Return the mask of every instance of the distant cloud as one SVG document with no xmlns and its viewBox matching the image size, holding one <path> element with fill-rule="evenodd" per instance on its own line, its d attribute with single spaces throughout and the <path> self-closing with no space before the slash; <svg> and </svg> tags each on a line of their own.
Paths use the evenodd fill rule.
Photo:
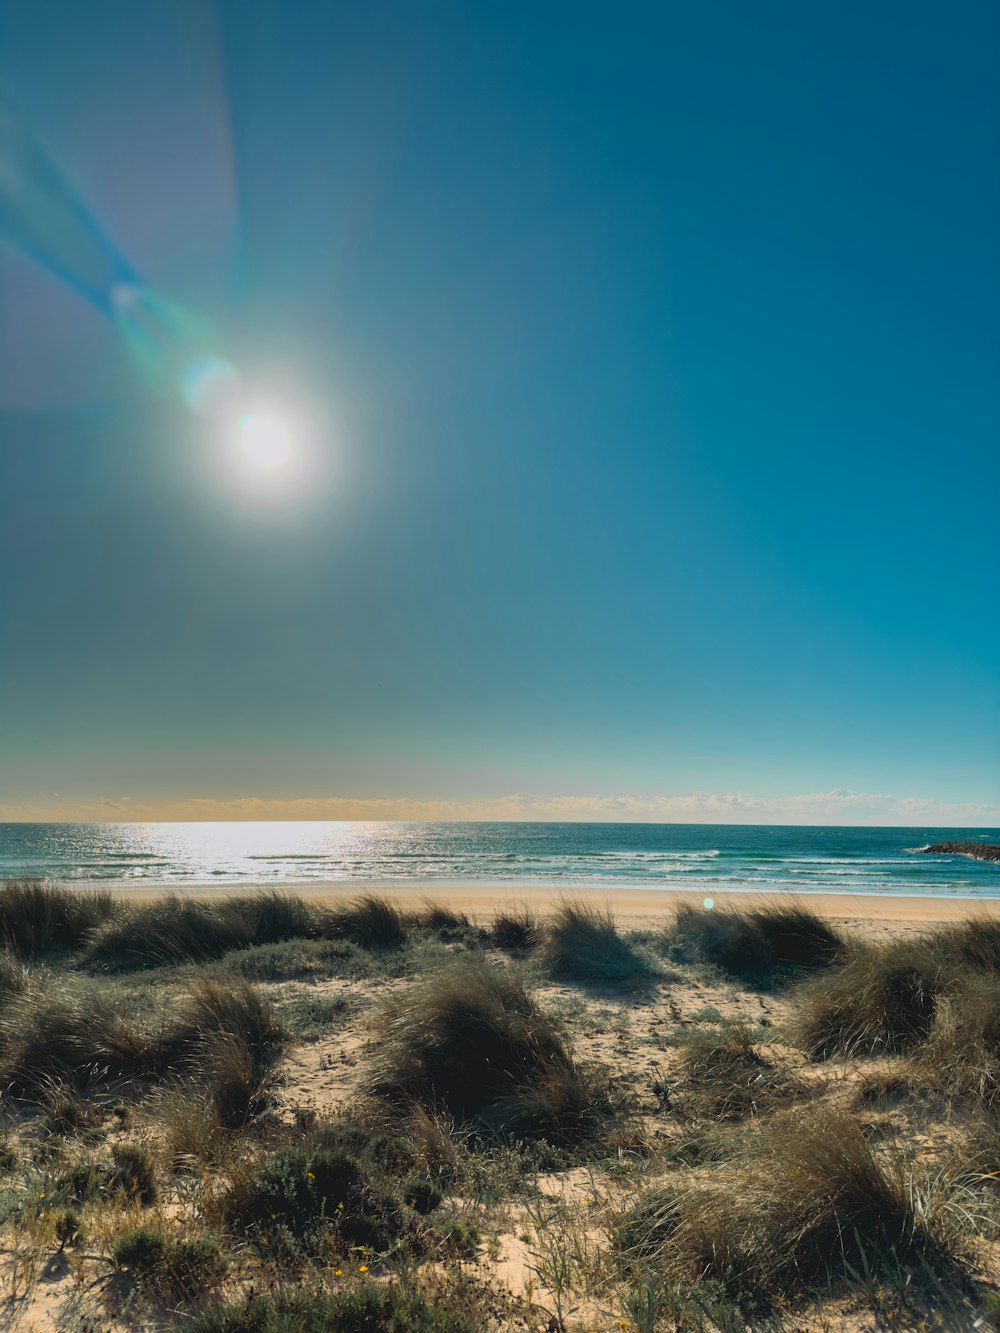
<svg viewBox="0 0 1000 1333">
<path fill-rule="evenodd" d="M 242 820 L 450 820 L 652 822 L 762 824 L 837 824 L 925 826 L 1000 825 L 1000 804 L 943 802 L 931 797 L 900 797 L 836 788 L 828 792 L 758 798 L 744 792 L 722 793 L 701 791 L 680 795 L 617 794 L 546 796 L 518 793 L 497 798 L 465 800 L 422 800 L 404 797 L 309 797 L 278 800 L 247 796 L 221 800 L 197 797 L 161 802 L 139 802 L 124 796 L 77 803 L 55 802 L 45 805 L 0 805 L 0 821 L 66 821 L 99 822 Z"/>
</svg>

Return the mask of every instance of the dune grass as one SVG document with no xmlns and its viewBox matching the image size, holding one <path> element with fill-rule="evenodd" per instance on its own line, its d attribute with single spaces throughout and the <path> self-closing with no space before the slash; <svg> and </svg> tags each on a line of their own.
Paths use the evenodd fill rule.
<svg viewBox="0 0 1000 1333">
<path fill-rule="evenodd" d="M 796 993 L 797 1011 L 792 1027 L 793 1038 L 815 1061 L 833 1057 L 905 1052 L 928 1036 L 933 1022 L 937 1000 L 946 981 L 931 948 L 905 944 L 882 949 L 859 949 L 842 965 L 805 983 Z"/>
<path fill-rule="evenodd" d="M 124 1093 L 134 1084 L 136 1093 L 149 1084 L 185 1078 L 211 1091 L 223 1123 L 236 1125 L 255 1115 L 263 1104 L 265 1090 L 286 1036 L 271 1008 L 251 985 L 236 977 L 224 983 L 200 976 L 189 981 L 186 993 L 160 1018 L 136 1012 L 131 995 L 95 978 L 76 977 L 56 984 L 37 984 L 17 993 L 0 1013 L 0 1079 L 15 1097 L 44 1104 L 52 1099 L 53 1089 L 79 1094 L 115 1088 Z"/>
<path fill-rule="evenodd" d="M 794 1098 L 800 1090 L 794 1081 L 760 1050 L 749 1027 L 741 1022 L 718 1029 L 698 1031 L 686 1036 L 679 1048 L 680 1064 L 684 1077 L 681 1093 L 683 1107 L 688 1114 L 703 1118 L 730 1120 L 763 1113 Z"/>
<path fill-rule="evenodd" d="M 649 960 L 640 955 L 618 931 L 612 911 L 580 901 L 564 901 L 544 924 L 536 951 L 539 961 L 558 979 L 612 986 L 630 983 L 640 983 L 654 976 L 654 969 Z"/>
<path fill-rule="evenodd" d="M 902 1158 L 873 1150 L 857 1122 L 841 1111 L 815 1108 L 807 1116 L 786 1112 L 767 1122 L 757 1139 L 705 1181 L 678 1191 L 660 1189 L 642 1197 L 616 1221 L 615 1240 L 632 1261 L 651 1258 L 693 1279 L 710 1275 L 741 1301 L 745 1315 L 766 1313 L 776 1298 L 801 1298 L 804 1292 L 828 1289 L 833 1281 L 880 1274 L 892 1282 L 909 1273 L 909 1280 L 920 1281 L 936 1273 L 942 1280 L 955 1279 L 942 1198 L 918 1191 Z M 939 1193 L 948 1191 L 949 1183 L 938 1181 Z"/>
<path fill-rule="evenodd" d="M 57 950 L 68 951 L 80 947 L 94 931 L 112 918 L 118 910 L 118 901 L 109 893 L 91 889 L 69 890 L 29 878 L 7 879 L 0 889 L 0 947 L 22 958 L 33 959 Z"/>
<path fill-rule="evenodd" d="M 328 910 L 320 919 L 320 933 L 326 937 L 347 939 L 367 949 L 392 949 L 401 947 L 406 941 L 408 933 L 408 922 L 399 907 L 389 899 L 371 894 L 365 894 L 344 905 Z"/>
<path fill-rule="evenodd" d="M 311 938 L 319 933 L 319 917 L 300 899 L 276 891 L 228 897 L 207 901 L 170 894 L 142 904 L 123 904 L 104 924 L 91 932 L 84 961 L 95 970 L 123 971 L 157 967 L 185 962 L 203 962 L 217 959 L 230 952 L 252 946 L 276 944 L 286 940 Z"/>
<path fill-rule="evenodd" d="M 549 1137 L 552 1141 L 573 1140 L 592 1134 L 608 1108 L 606 1086 L 599 1073 L 576 1065 L 559 1030 L 515 973 L 473 956 L 445 965 L 409 990 L 404 1004 L 392 1006 L 384 1014 L 381 1044 L 368 1090 L 377 1098 L 400 1108 L 414 1103 L 441 1110 L 461 1121 L 515 1135 Z"/>
<path fill-rule="evenodd" d="M 839 932 L 826 920 L 806 906 L 794 901 L 767 907 L 743 910 L 717 908 L 709 910 L 686 903 L 678 908 L 673 929 L 676 940 L 697 957 L 740 979 L 770 985 L 794 979 L 804 972 L 829 967 L 846 953 L 846 944 Z"/>
<path fill-rule="evenodd" d="M 541 939 L 541 928 L 538 918 L 526 904 L 509 906 L 497 913 L 492 920 L 489 930 L 489 938 L 494 947 L 511 952 L 532 950 Z"/>
</svg>

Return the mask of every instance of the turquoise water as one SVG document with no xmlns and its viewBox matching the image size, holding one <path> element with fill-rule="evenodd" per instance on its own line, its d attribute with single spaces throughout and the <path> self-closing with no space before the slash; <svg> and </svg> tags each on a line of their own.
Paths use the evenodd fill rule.
<svg viewBox="0 0 1000 1333">
<path fill-rule="evenodd" d="M 739 889 L 1000 897 L 1000 864 L 921 854 L 919 848 L 944 840 L 1000 842 L 1000 829 L 858 828 L 644 824 L 282 822 L 278 823 L 103 824 L 0 824 L 0 877 L 25 873 L 74 883 L 180 887 L 207 884 L 301 885 L 334 881 L 500 881 L 518 883 L 686 888 L 698 893 Z"/>
</svg>

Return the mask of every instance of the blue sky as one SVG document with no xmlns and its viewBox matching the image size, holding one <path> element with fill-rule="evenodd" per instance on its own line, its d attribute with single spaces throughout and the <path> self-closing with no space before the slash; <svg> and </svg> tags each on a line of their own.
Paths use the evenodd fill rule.
<svg viewBox="0 0 1000 1333">
<path fill-rule="evenodd" d="M 0 811 L 8 817 L 407 814 L 728 818 L 736 807 L 760 818 L 959 823 L 1000 821 L 1000 461 L 1000 11 L 993 3 L 628 5 L 296 3 L 15 3 L 0 21 L 6 92 L 113 242 L 152 288 L 211 317 L 230 356 L 297 423 L 303 444 L 299 485 L 254 491 L 228 470 L 212 427 L 137 380 L 110 319 L 1 238 L 0 505 Z"/>
</svg>

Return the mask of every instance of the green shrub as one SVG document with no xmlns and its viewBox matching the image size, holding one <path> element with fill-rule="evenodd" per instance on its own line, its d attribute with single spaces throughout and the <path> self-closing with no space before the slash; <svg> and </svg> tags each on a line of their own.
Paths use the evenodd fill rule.
<svg viewBox="0 0 1000 1333">
<path fill-rule="evenodd" d="M 420 1215 L 426 1215 L 439 1208 L 444 1196 L 441 1187 L 435 1182 L 424 1176 L 414 1176 L 405 1185 L 403 1197 L 408 1206 Z"/>
<path fill-rule="evenodd" d="M 397 1288 L 367 1284 L 359 1288 L 332 1293 L 312 1290 L 291 1290 L 263 1296 L 254 1296 L 200 1315 L 187 1325 L 191 1333 L 363 1333 L 447 1333 L 476 1333 L 481 1326 L 431 1304 L 418 1294 L 404 1293 Z"/>
<path fill-rule="evenodd" d="M 372 1185 L 357 1160 L 342 1150 L 292 1147 L 279 1150 L 235 1182 L 224 1207 L 228 1226 L 236 1233 L 243 1234 L 268 1249 L 298 1249 L 313 1253 L 330 1232 L 350 1244 L 386 1251 L 403 1230 L 404 1219 L 394 1199 Z"/>
<path fill-rule="evenodd" d="M 648 979 L 652 974 L 651 964 L 634 950 L 618 932 L 611 911 L 580 902 L 564 902 L 545 925 L 538 948 L 538 957 L 554 976 L 561 979 L 611 985 Z"/>
<path fill-rule="evenodd" d="M 470 1261 L 476 1258 L 481 1242 L 480 1233 L 474 1225 L 451 1218 L 438 1229 L 440 1244 L 444 1253 L 452 1257 Z"/>
<path fill-rule="evenodd" d="M 203 1297 L 208 1290 L 218 1285 L 225 1278 L 226 1266 L 219 1238 L 211 1234 L 182 1238 L 168 1247 L 159 1266 L 159 1284 L 167 1295 L 176 1299 L 191 1301 Z"/>
<path fill-rule="evenodd" d="M 112 1259 L 117 1268 L 130 1270 L 139 1277 L 151 1275 L 161 1266 L 167 1250 L 167 1243 L 162 1229 L 153 1225 L 143 1225 L 126 1229 L 115 1240 L 112 1247 Z"/>
</svg>

